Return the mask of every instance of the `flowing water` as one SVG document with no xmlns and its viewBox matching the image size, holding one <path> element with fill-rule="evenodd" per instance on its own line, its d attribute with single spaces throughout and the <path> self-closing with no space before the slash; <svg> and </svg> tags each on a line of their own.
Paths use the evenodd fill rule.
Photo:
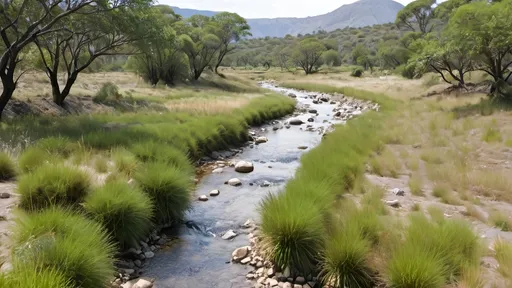
<svg viewBox="0 0 512 288">
<path fill-rule="evenodd" d="M 247 234 L 241 234 L 232 240 L 223 240 L 220 235 L 231 228 L 237 232 L 243 231 L 240 227 L 246 220 L 251 219 L 258 223 L 258 203 L 269 193 L 275 193 L 282 190 L 287 181 L 293 177 L 298 166 L 301 155 L 320 143 L 323 133 L 305 131 L 306 124 L 312 125 L 316 129 L 322 127 L 326 128 L 331 125 L 323 120 L 338 123 L 332 117 L 334 105 L 327 103 L 314 104 L 309 95 L 292 89 L 282 89 L 265 82 L 262 87 L 285 94 L 294 93 L 297 97 L 298 105 L 310 105 L 309 109 L 316 109 L 318 114 L 313 123 L 306 122 L 313 114 L 305 113 L 279 120 L 282 124 L 291 118 L 298 118 L 307 123 L 300 126 L 293 126 L 289 129 L 272 130 L 272 126 L 265 127 L 266 131 L 257 134 L 268 137 L 269 142 L 262 144 L 243 148 L 243 152 L 234 157 L 238 159 L 252 161 L 255 169 L 252 173 L 242 174 L 235 172 L 233 168 L 225 168 L 222 174 L 210 174 L 203 178 L 196 188 L 196 198 L 201 195 L 208 195 L 209 191 L 217 189 L 221 192 L 219 196 L 210 198 L 208 202 L 194 202 L 192 210 L 186 215 L 186 224 L 182 225 L 177 233 L 179 240 L 168 250 L 159 251 L 147 266 L 145 276 L 155 278 L 155 287 L 202 288 L 251 287 L 250 283 L 246 282 L 245 276 L 253 267 L 230 263 L 232 251 L 239 247 L 249 245 Z M 232 178 L 238 178 L 244 183 L 241 187 L 224 186 L 224 182 Z M 259 186 L 265 181 L 272 183 L 270 187 Z M 299 150 L 298 146 L 308 146 L 308 150 Z M 251 187 L 248 183 L 255 183 Z"/>
</svg>

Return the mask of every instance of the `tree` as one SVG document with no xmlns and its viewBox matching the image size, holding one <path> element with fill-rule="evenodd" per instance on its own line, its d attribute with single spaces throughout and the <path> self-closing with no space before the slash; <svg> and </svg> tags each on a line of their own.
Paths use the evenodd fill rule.
<svg viewBox="0 0 512 288">
<path fill-rule="evenodd" d="M 353 49 L 351 55 L 353 65 L 354 64 L 360 65 L 364 65 L 364 63 L 369 56 L 370 52 L 363 44 L 357 44 L 355 48 Z"/>
<path fill-rule="evenodd" d="M 329 66 L 340 66 L 341 64 L 341 58 L 338 52 L 334 50 L 326 50 L 322 55 L 322 59 L 323 63 Z"/>
<path fill-rule="evenodd" d="M 316 72 L 321 64 L 321 59 L 322 53 L 326 50 L 324 45 L 320 41 L 315 38 L 306 38 L 298 43 L 293 52 L 292 57 L 293 61 L 305 71 L 306 75 Z"/>
<path fill-rule="evenodd" d="M 40 53 L 45 72 L 49 78 L 52 88 L 53 101 L 58 105 L 62 106 L 79 74 L 93 63 L 98 57 L 109 55 L 127 54 L 125 46 L 143 37 L 143 22 L 144 16 L 138 11 L 126 8 L 121 8 L 101 13 L 85 14 L 78 14 L 70 16 L 58 25 L 58 31 L 37 37 L 35 43 Z M 61 89 L 58 78 L 61 68 L 66 72 L 65 86 Z M 91 9 L 83 9 L 87 12 Z"/>
<path fill-rule="evenodd" d="M 424 34 L 431 32 L 433 28 L 432 21 L 434 18 L 434 7 L 433 7 L 437 0 L 415 0 L 407 5 L 401 10 L 398 13 L 395 22 L 398 26 L 402 26 L 412 30 L 412 31 L 416 31 L 416 27 L 418 27 L 419 31 Z"/>
<path fill-rule="evenodd" d="M 188 56 L 190 64 L 191 76 L 197 81 L 203 72 L 212 62 L 221 45 L 219 38 L 215 35 L 207 32 L 207 30 L 196 27 L 198 28 L 192 28 L 188 36 L 187 34 L 180 35 L 180 40 L 182 43 L 183 52 Z"/>
<path fill-rule="evenodd" d="M 500 88 L 511 76 L 512 72 L 506 74 L 512 64 L 512 0 L 504 0 L 490 4 L 485 2 L 476 2 L 462 6 L 458 9 L 450 20 L 447 29 L 452 32 L 451 36 L 455 45 L 460 49 L 467 48 L 475 59 L 475 68 L 484 71 L 493 77 L 497 89 L 493 91 L 497 94 L 503 94 Z"/>
<path fill-rule="evenodd" d="M 215 33 L 219 39 L 220 43 L 220 46 L 215 67 L 215 73 L 219 74 L 218 73 L 218 68 L 221 64 L 225 56 L 229 53 L 236 49 L 236 45 L 233 44 L 239 41 L 243 37 L 253 35 L 249 32 L 250 28 L 245 19 L 241 17 L 237 13 L 222 12 L 213 16 L 213 20 L 217 26 L 217 33 Z"/>
<path fill-rule="evenodd" d="M 273 53 L 274 57 L 273 58 L 277 66 L 281 68 L 281 71 L 286 70 L 290 71 L 289 70 L 289 69 L 292 65 L 291 60 L 291 56 L 292 52 L 291 51 L 288 47 L 287 45 L 281 45 L 276 47 Z"/>
<path fill-rule="evenodd" d="M 389 40 L 378 43 L 377 56 L 380 61 L 380 67 L 386 69 L 393 69 L 403 64 L 407 63 L 410 56 L 410 51 L 402 46 L 397 40 Z"/>
</svg>

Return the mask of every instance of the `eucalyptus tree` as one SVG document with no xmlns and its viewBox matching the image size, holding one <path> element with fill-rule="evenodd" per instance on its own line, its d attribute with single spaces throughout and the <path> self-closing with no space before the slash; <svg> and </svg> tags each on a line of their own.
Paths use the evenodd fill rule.
<svg viewBox="0 0 512 288">
<path fill-rule="evenodd" d="M 296 65 L 301 67 L 307 75 L 316 72 L 322 63 L 322 55 L 324 51 L 326 51 L 324 44 L 315 38 L 306 38 L 298 43 L 294 49 L 292 53 L 292 58 Z"/>
<path fill-rule="evenodd" d="M 399 27 L 405 27 L 413 31 L 419 30 L 423 35 L 432 31 L 434 26 L 432 23 L 435 17 L 435 9 L 434 5 L 436 2 L 436 0 L 415 0 L 407 5 L 401 10 L 398 13 L 395 22 Z"/>
</svg>

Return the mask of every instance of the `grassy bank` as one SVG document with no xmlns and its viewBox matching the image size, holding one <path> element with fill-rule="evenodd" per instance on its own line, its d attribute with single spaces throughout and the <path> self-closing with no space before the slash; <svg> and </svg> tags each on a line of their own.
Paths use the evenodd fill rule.
<svg viewBox="0 0 512 288">
<path fill-rule="evenodd" d="M 16 179 L 20 196 L 20 211 L 16 218 L 12 259 L 14 270 L 6 275 L 0 275 L 0 283 L 10 287 L 22 287 L 23 277 L 42 277 L 48 287 L 109 287 L 113 271 L 114 256 L 117 251 L 136 246 L 155 227 L 179 222 L 190 205 L 194 174 L 193 162 L 211 152 L 238 145 L 248 140 L 248 127 L 290 114 L 294 109 L 296 103 L 288 97 L 275 94 L 259 95 L 250 98 L 245 105 L 225 111 L 210 111 L 184 110 L 180 112 L 150 112 L 72 116 L 57 118 L 24 118 L 0 124 L 0 140 L 8 152 L 0 155 L 0 181 Z"/>
<path fill-rule="evenodd" d="M 387 135 L 387 126 L 405 104 L 391 99 L 385 95 L 349 88 L 340 88 L 308 83 L 284 83 L 286 87 L 326 93 L 338 93 L 357 98 L 376 102 L 381 105 L 381 112 L 369 112 L 338 127 L 323 140 L 321 144 L 303 157 L 295 178 L 288 183 L 284 191 L 276 196 L 268 196 L 261 205 L 263 250 L 283 271 L 288 267 L 293 274 L 308 277 L 319 275 L 323 285 L 335 287 L 373 287 L 379 283 L 385 282 L 391 287 L 442 287 L 463 278 L 465 271 L 478 268 L 480 251 L 478 239 L 466 223 L 447 219 L 442 214 L 432 212 L 438 217 L 425 217 L 419 212 L 414 212 L 409 221 L 401 221 L 388 210 L 381 199 L 384 193 L 381 189 L 368 183 L 365 179 L 365 165 L 373 154 L 382 154 Z"/>
</svg>

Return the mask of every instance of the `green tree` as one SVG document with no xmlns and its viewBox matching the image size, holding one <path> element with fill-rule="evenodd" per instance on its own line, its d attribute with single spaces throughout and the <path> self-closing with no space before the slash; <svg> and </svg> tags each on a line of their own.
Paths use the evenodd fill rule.
<svg viewBox="0 0 512 288">
<path fill-rule="evenodd" d="M 220 42 L 220 46 L 215 65 L 215 73 L 218 73 L 218 68 L 221 64 L 225 56 L 229 53 L 235 50 L 238 47 L 234 44 L 237 42 L 243 37 L 253 35 L 248 31 L 250 31 L 250 27 L 244 18 L 235 13 L 223 12 L 213 16 L 213 20 L 217 26 L 216 34 Z"/>
<path fill-rule="evenodd" d="M 512 63 L 511 55 L 512 49 L 512 0 L 505 0 L 491 4 L 484 2 L 476 2 L 461 6 L 454 14 L 450 20 L 447 29 L 451 32 L 451 36 L 455 45 L 461 49 L 468 48 L 475 59 L 475 68 L 484 71 L 493 77 L 495 84 L 495 88 L 493 92 L 497 94 L 504 94 L 502 89 L 500 89 L 509 78 L 512 72 L 507 73 Z"/>
<path fill-rule="evenodd" d="M 321 59 L 322 53 L 326 50 L 324 45 L 320 41 L 315 38 L 306 38 L 298 43 L 295 48 L 292 54 L 292 58 L 295 64 L 300 67 L 305 71 L 306 75 L 316 72 L 321 64 Z"/>
<path fill-rule="evenodd" d="M 412 30 L 412 31 L 416 31 L 416 26 L 421 33 L 425 34 L 431 32 L 433 28 L 432 21 L 434 18 L 434 7 L 433 7 L 437 0 L 415 0 L 407 5 L 401 10 L 398 13 L 396 18 L 395 23 L 399 26 L 405 27 Z"/>
<path fill-rule="evenodd" d="M 329 66 L 340 66 L 341 64 L 341 58 L 338 52 L 334 50 L 327 50 L 329 51 L 325 51 L 322 55 L 322 59 L 323 63 Z"/>
<path fill-rule="evenodd" d="M 366 47 L 362 44 L 357 44 L 355 48 L 353 49 L 351 54 L 352 62 L 353 64 L 362 65 L 364 64 L 362 63 L 367 61 L 365 60 L 368 59 L 370 52 L 367 47 Z"/>
<path fill-rule="evenodd" d="M 388 69 L 393 69 L 403 64 L 407 63 L 410 56 L 410 51 L 402 46 L 397 40 L 389 40 L 378 43 L 377 56 L 381 64 L 381 68 Z"/>
<path fill-rule="evenodd" d="M 290 70 L 290 67 L 294 65 L 291 62 L 291 56 L 292 52 L 291 49 L 289 49 L 287 45 L 280 45 L 275 48 L 272 54 L 273 54 L 274 63 L 279 67 L 281 68 L 281 71 L 286 70 Z"/>
</svg>

